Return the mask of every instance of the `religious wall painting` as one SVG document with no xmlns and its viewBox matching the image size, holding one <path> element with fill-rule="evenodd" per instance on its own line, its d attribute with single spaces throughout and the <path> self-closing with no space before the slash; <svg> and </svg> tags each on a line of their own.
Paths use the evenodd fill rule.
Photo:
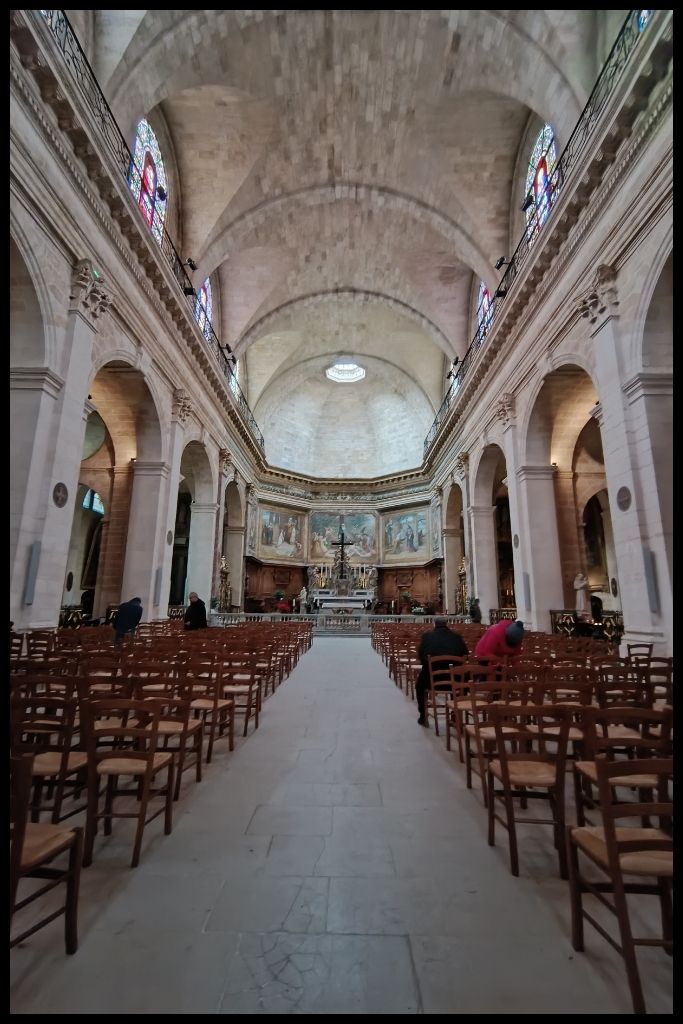
<svg viewBox="0 0 683 1024">
<path fill-rule="evenodd" d="M 429 560 L 430 538 L 428 532 L 428 508 L 422 508 L 390 513 L 384 513 L 381 520 L 383 560 L 385 564 L 400 562 L 423 562 Z"/>
<path fill-rule="evenodd" d="M 279 561 L 285 559 L 301 562 L 306 560 L 303 532 L 304 526 L 304 517 L 299 513 L 290 509 L 260 506 L 258 520 L 257 553 L 260 558 Z"/>
<path fill-rule="evenodd" d="M 441 547 L 441 533 L 442 507 L 440 498 L 435 498 L 432 502 L 430 509 L 431 547 L 431 553 L 432 557 L 441 557 L 442 552 Z"/>
<path fill-rule="evenodd" d="M 341 538 L 341 527 L 344 526 L 345 556 L 350 564 L 359 564 L 378 561 L 377 526 L 376 516 L 371 513 L 344 513 L 312 512 L 310 518 L 309 541 L 309 562 L 313 564 L 332 562 Z"/>
<path fill-rule="evenodd" d="M 256 554 L 257 546 L 258 518 L 258 509 L 256 504 L 249 504 L 248 508 L 247 525 L 247 552 L 250 554 Z"/>
</svg>

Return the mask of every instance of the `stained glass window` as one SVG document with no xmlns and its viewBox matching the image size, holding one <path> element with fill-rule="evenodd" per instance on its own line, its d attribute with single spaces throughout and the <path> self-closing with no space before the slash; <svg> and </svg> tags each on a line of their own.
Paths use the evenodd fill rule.
<svg viewBox="0 0 683 1024">
<path fill-rule="evenodd" d="M 548 216 L 556 195 L 556 184 L 552 180 L 557 158 L 553 129 L 547 123 L 539 133 L 531 155 L 525 183 L 525 201 L 524 206 L 527 224 L 527 239 L 530 243 L 535 237 Z"/>
<path fill-rule="evenodd" d="M 653 10 L 639 10 L 637 22 L 639 31 L 643 31 L 653 13 Z"/>
<path fill-rule="evenodd" d="M 83 509 L 91 510 L 104 516 L 105 509 L 102 501 L 99 495 L 91 489 L 86 491 L 82 504 Z"/>
<path fill-rule="evenodd" d="M 212 298 L 211 287 L 209 279 L 207 278 L 197 293 L 195 307 L 195 317 L 204 336 L 208 338 L 211 329 L 212 313 Z"/>
<path fill-rule="evenodd" d="M 159 146 L 155 135 L 147 120 L 143 118 L 139 123 L 136 133 L 134 151 L 134 159 L 129 176 L 129 186 L 147 223 L 158 242 L 161 243 L 163 225 L 165 217 L 168 197 L 166 176 Z"/>
<path fill-rule="evenodd" d="M 494 313 L 494 309 L 489 291 L 483 281 L 480 284 L 477 310 L 478 336 L 479 342 L 483 341 L 491 325 Z"/>
</svg>

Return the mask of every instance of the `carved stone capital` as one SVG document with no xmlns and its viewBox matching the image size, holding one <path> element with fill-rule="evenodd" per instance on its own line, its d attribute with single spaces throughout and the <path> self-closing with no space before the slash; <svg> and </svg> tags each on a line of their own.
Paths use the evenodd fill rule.
<svg viewBox="0 0 683 1024">
<path fill-rule="evenodd" d="M 219 450 L 219 459 L 220 471 L 227 476 L 233 467 L 232 464 L 232 455 L 230 451 L 224 447 Z"/>
<path fill-rule="evenodd" d="M 514 417 L 514 407 L 515 409 L 514 396 L 510 393 L 503 393 L 495 407 L 495 412 L 498 419 L 502 422 L 504 427 L 509 426 Z"/>
<path fill-rule="evenodd" d="M 619 303 L 617 287 L 617 272 L 610 264 L 600 264 L 597 268 L 595 275 L 590 287 L 577 300 L 578 307 L 582 317 L 588 318 L 591 324 L 601 323 L 613 316 L 617 316 Z"/>
<path fill-rule="evenodd" d="M 255 485 L 252 483 L 248 483 L 246 489 L 246 496 L 248 505 L 257 506 L 257 497 Z"/>
<path fill-rule="evenodd" d="M 192 404 L 189 395 L 184 389 L 176 388 L 173 394 L 173 401 L 172 414 L 181 424 L 185 424 L 192 410 Z"/>
<path fill-rule="evenodd" d="M 79 312 L 94 324 L 98 319 L 106 313 L 112 302 L 111 296 L 105 288 L 104 283 L 99 274 L 93 267 L 92 261 L 86 258 L 78 261 L 72 269 L 72 273 L 70 293 L 70 311 Z"/>
<path fill-rule="evenodd" d="M 469 465 L 469 454 L 462 452 L 457 456 L 455 463 L 454 478 L 458 477 L 462 479 L 466 477 Z"/>
</svg>

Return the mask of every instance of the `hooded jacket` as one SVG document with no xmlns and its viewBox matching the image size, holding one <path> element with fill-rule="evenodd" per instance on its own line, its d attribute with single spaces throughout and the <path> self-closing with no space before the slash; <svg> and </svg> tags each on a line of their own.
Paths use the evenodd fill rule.
<svg viewBox="0 0 683 1024">
<path fill-rule="evenodd" d="M 475 649 L 475 657 L 479 658 L 484 657 L 494 658 L 499 657 L 517 657 L 522 653 L 523 641 L 516 646 L 511 646 L 506 639 L 507 629 L 513 624 L 508 620 L 503 620 L 498 623 L 489 627 L 479 640 Z"/>
</svg>

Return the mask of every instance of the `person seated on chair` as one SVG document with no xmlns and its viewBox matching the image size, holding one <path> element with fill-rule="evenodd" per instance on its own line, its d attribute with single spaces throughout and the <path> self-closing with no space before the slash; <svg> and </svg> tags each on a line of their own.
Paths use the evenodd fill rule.
<svg viewBox="0 0 683 1024">
<path fill-rule="evenodd" d="M 121 646 L 124 635 L 134 633 L 137 626 L 142 616 L 142 608 L 140 596 L 134 598 L 119 605 L 118 609 L 112 621 L 112 626 L 115 632 L 114 643 L 116 647 Z"/>
<path fill-rule="evenodd" d="M 517 661 L 522 652 L 524 632 L 524 626 L 521 620 L 513 622 L 502 620 L 488 628 L 478 641 L 475 650 L 475 657 L 480 658 L 497 659 L 510 658 Z"/>
<path fill-rule="evenodd" d="M 207 628 L 207 621 L 205 604 L 198 596 L 196 592 L 190 592 L 189 597 L 189 604 L 184 616 L 184 628 L 187 630 L 193 630 Z"/>
<path fill-rule="evenodd" d="M 449 629 L 446 618 L 439 616 L 434 619 L 434 629 L 423 634 L 418 650 L 418 653 L 422 666 L 416 682 L 415 690 L 419 713 L 418 724 L 426 726 L 425 709 L 425 690 L 430 687 L 430 679 L 429 668 L 427 658 L 431 656 L 451 654 L 458 657 L 467 657 L 469 653 L 467 645 L 461 635 Z"/>
</svg>

